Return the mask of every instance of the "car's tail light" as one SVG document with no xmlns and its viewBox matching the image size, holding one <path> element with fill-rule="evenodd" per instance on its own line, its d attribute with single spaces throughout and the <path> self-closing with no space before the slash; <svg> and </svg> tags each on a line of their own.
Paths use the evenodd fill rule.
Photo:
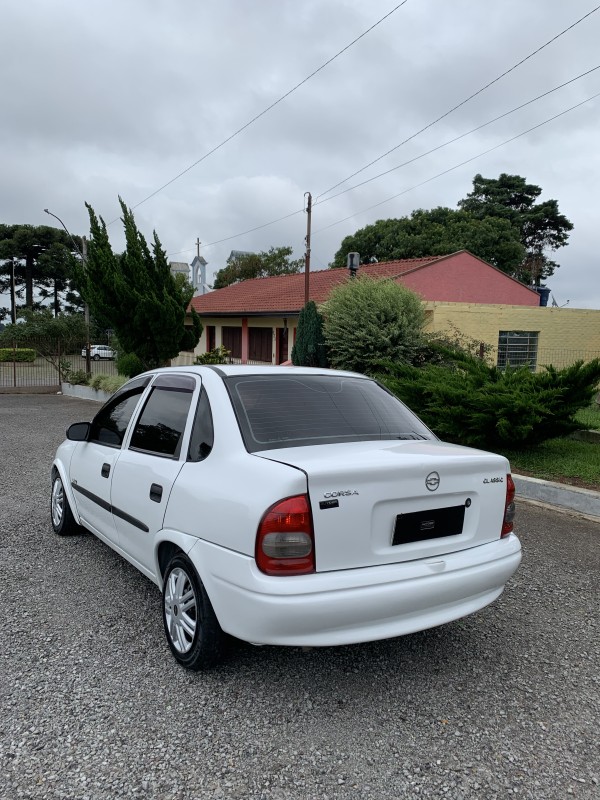
<svg viewBox="0 0 600 800">
<path fill-rule="evenodd" d="M 514 500 L 516 488 L 513 480 L 511 474 L 507 474 L 506 485 L 506 493 L 505 510 L 502 528 L 501 531 L 501 538 L 512 532 L 514 527 L 513 523 L 515 515 L 515 504 Z"/>
<path fill-rule="evenodd" d="M 315 572 L 314 539 L 311 511 L 307 495 L 298 495 L 280 501 L 269 508 L 262 517 L 257 532 L 255 554 L 257 565 L 261 571 L 269 575 L 297 575 Z"/>
</svg>

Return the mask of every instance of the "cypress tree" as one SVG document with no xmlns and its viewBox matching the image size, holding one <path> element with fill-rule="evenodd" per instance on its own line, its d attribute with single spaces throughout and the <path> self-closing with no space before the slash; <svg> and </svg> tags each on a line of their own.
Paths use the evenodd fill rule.
<svg viewBox="0 0 600 800">
<path fill-rule="evenodd" d="M 132 213 L 120 198 L 127 249 L 121 254 L 113 254 L 104 220 L 96 215 L 92 207 L 87 204 L 90 221 L 91 240 L 89 245 L 87 262 L 77 272 L 81 292 L 95 318 L 107 327 L 114 329 L 124 352 L 137 355 L 145 368 L 154 368 L 167 362 L 182 350 L 194 348 L 203 329 L 198 316 L 192 309 L 192 327 L 185 327 L 186 310 L 190 298 L 184 287 L 178 285 L 170 271 L 166 254 L 155 231 L 151 250 L 137 227 Z"/>
<path fill-rule="evenodd" d="M 314 367 L 328 367 L 327 350 L 323 330 L 323 319 L 316 306 L 315 301 L 309 301 L 300 312 L 296 340 L 292 350 L 292 361 L 294 365 Z"/>
</svg>

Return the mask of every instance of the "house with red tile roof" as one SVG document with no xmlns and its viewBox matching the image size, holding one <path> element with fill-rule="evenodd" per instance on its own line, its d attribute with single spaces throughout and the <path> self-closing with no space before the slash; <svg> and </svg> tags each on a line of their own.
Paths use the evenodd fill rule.
<svg viewBox="0 0 600 800">
<path fill-rule="evenodd" d="M 360 266 L 358 274 L 394 280 L 418 293 L 424 301 L 427 330 L 433 332 L 459 333 L 475 342 L 489 345 L 490 355 L 499 366 L 525 364 L 534 369 L 550 363 L 557 367 L 567 366 L 581 359 L 586 361 L 600 356 L 600 310 L 548 307 L 540 305 L 540 294 L 468 252 L 460 251 L 449 255 L 384 262 Z M 299 274 L 249 280 L 194 298 L 191 304 L 200 315 L 205 330 L 194 352 L 181 353 L 173 364 L 192 364 L 196 356 L 224 344 L 234 362 L 279 364 L 289 359 L 296 335 L 299 313 L 304 305 L 305 275 Z M 348 269 L 342 268 L 310 273 L 309 297 L 318 304 L 325 302 L 333 289 L 351 278 Z"/>
<path fill-rule="evenodd" d="M 246 363 L 282 363 L 289 358 L 296 333 L 298 317 L 305 301 L 305 274 L 296 274 L 247 280 L 207 294 L 193 298 L 191 305 L 201 317 L 205 331 L 194 353 L 202 353 L 224 344 L 234 359 Z M 538 293 L 467 251 L 460 251 L 451 255 L 405 259 L 364 265 L 359 268 L 358 274 L 376 278 L 392 279 L 418 293 L 424 300 L 429 323 L 433 321 L 433 305 L 438 304 L 491 305 L 539 307 L 541 298 Z M 310 273 L 309 297 L 318 304 L 325 302 L 334 288 L 350 279 L 349 271 L 343 267 Z"/>
</svg>

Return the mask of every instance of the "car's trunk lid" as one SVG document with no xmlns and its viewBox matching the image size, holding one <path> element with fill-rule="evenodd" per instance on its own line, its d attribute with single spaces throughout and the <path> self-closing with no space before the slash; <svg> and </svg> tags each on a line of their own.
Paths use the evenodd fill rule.
<svg viewBox="0 0 600 800">
<path fill-rule="evenodd" d="M 258 456 L 293 466 L 306 472 L 314 525 L 316 564 L 318 572 L 385 564 L 437 556 L 483 544 L 499 538 L 504 514 L 508 463 L 505 457 L 435 441 L 391 441 L 387 440 L 277 449 L 261 452 Z"/>
</svg>

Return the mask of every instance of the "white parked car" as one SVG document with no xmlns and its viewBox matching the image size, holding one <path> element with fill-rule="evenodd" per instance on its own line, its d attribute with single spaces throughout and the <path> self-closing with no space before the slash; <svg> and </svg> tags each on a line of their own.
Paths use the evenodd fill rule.
<svg viewBox="0 0 600 800">
<path fill-rule="evenodd" d="M 162 590 L 165 633 L 173 655 L 186 668 L 201 669 L 221 659 L 225 633 L 255 644 L 306 646 L 339 645 L 383 639 L 433 627 L 470 614 L 497 599 L 521 561 L 521 546 L 513 531 L 514 486 L 505 457 L 439 441 L 412 412 L 373 380 L 353 373 L 293 367 L 203 366 L 159 369 L 129 380 L 101 409 L 92 421 L 71 425 L 52 465 L 51 519 L 57 535 L 75 533 L 82 525 L 127 559 Z"/>
<path fill-rule="evenodd" d="M 116 358 L 116 353 L 113 349 L 106 345 L 90 345 L 90 356 L 93 360 L 97 361 L 101 359 L 108 359 L 112 360 Z M 86 358 L 86 348 L 84 347 L 81 351 L 81 356 Z"/>
</svg>

